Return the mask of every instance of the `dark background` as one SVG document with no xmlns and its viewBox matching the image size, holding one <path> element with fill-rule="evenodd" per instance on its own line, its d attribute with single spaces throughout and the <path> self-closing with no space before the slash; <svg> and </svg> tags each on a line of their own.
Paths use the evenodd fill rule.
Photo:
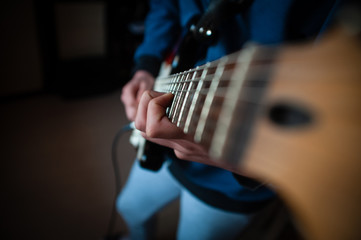
<svg viewBox="0 0 361 240">
<path fill-rule="evenodd" d="M 112 0 L 104 1 L 44 1 L 40 0 L 26 1 L 17 0 L 15 1 L 3 1 L 1 9 L 1 70 L 0 74 L 2 81 L 0 94 L 2 98 L 35 92 L 47 92 L 56 93 L 68 97 L 80 97 L 100 93 L 108 92 L 122 86 L 128 78 L 132 64 L 132 56 L 136 48 L 142 40 L 142 32 L 141 28 L 135 31 L 133 26 L 138 23 L 142 24 L 148 9 L 147 3 L 143 0 L 131 1 L 116 1 Z"/>
<path fill-rule="evenodd" d="M 115 182 L 111 157 L 111 145 L 116 132 L 129 121 L 125 117 L 123 107 L 119 100 L 121 87 L 129 80 L 134 50 L 142 40 L 142 24 L 148 9 L 146 0 L 120 1 L 74 1 L 6 0 L 1 2 L 0 13 L 0 159 L 0 197 L 1 239 L 100 239 L 107 233 L 115 192 Z M 117 147 L 119 168 L 123 185 L 135 156 L 135 152 L 128 142 L 129 132 L 121 140 Z M 158 239 L 172 239 L 175 231 L 177 203 L 161 212 Z M 122 219 L 118 215 L 115 232 L 125 232 L 126 228 Z"/>
</svg>

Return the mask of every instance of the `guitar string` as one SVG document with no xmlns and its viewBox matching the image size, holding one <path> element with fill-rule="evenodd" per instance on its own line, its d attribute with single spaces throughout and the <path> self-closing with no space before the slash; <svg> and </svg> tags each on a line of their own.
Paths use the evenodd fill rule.
<svg viewBox="0 0 361 240">
<path fill-rule="evenodd" d="M 208 87 L 203 89 L 197 90 L 199 89 L 185 90 L 178 90 L 171 92 L 169 92 L 175 95 L 175 93 L 178 94 L 187 93 L 196 94 L 207 95 L 210 88 L 211 87 Z M 220 97 L 227 98 L 227 90 L 229 89 L 228 85 L 227 87 L 221 87 L 217 88 L 216 92 L 215 97 Z M 261 91 L 265 88 L 263 87 L 257 87 L 259 86 L 252 87 L 248 87 L 244 86 L 242 89 L 241 94 L 245 94 L 247 92 L 252 92 Z M 174 96 L 177 97 L 182 97 L 182 95 L 177 95 L 179 96 Z"/>
<path fill-rule="evenodd" d="M 212 74 L 208 74 L 203 78 L 188 78 L 188 76 L 194 76 L 194 72 L 198 71 L 200 72 L 195 74 L 201 75 L 202 71 L 199 69 L 196 69 L 189 71 L 184 74 L 185 77 L 180 76 L 180 74 L 176 75 L 177 82 L 172 79 L 173 82 L 167 82 L 167 80 L 163 80 L 164 84 L 173 89 L 172 92 L 178 100 L 183 98 L 185 102 L 191 103 L 193 100 L 192 95 L 198 94 L 203 96 L 207 96 L 210 86 L 206 84 L 200 90 L 196 88 L 197 84 L 201 81 L 206 82 L 209 84 L 215 76 L 214 71 Z M 265 83 L 269 82 L 269 78 L 264 77 L 269 75 L 270 67 L 277 65 L 275 64 L 265 64 L 261 65 L 250 66 L 250 68 L 257 69 L 258 71 L 251 73 L 247 78 L 244 83 L 240 93 L 242 95 L 235 99 L 238 103 L 252 104 L 256 106 L 263 106 L 265 105 L 259 102 L 260 98 L 259 97 L 265 87 Z M 227 91 L 229 88 L 229 86 L 222 86 L 217 88 L 215 96 L 216 97 L 227 99 Z M 232 81 L 231 76 L 234 69 L 226 69 L 222 74 L 221 81 L 230 83 Z M 202 102 L 200 102 L 201 104 L 196 103 L 195 113 L 192 113 L 192 119 L 198 119 L 201 113 L 200 109 L 204 106 L 201 106 Z M 195 84 L 194 88 L 189 90 L 185 87 L 186 90 L 182 90 L 183 88 L 178 85 L 190 84 L 191 82 Z M 188 110 L 186 114 L 182 116 L 182 119 L 186 119 L 189 113 L 189 105 L 185 104 Z M 191 97 L 185 98 L 183 94 L 189 92 Z M 289 72 L 292 76 L 294 73 L 291 68 Z M 177 117 L 172 114 L 168 117 L 172 118 Z M 247 84 L 257 84 L 254 86 L 247 86 Z M 219 119 L 214 119 L 214 123 L 215 125 Z M 175 118 L 173 121 L 180 121 Z M 189 73 L 193 71 L 193 74 L 189 74 Z M 207 68 L 209 71 L 210 67 Z"/>
<path fill-rule="evenodd" d="M 211 74 L 207 74 L 207 76 L 203 78 L 199 77 L 192 79 L 183 79 L 177 75 L 173 77 L 168 79 L 168 78 L 157 79 L 155 83 L 156 86 L 168 86 L 184 84 L 194 82 L 192 83 L 196 83 L 202 81 L 210 81 L 211 83 L 212 79 L 217 75 L 214 73 L 209 73 Z M 256 68 L 259 70 L 252 73 L 248 74 L 252 76 L 255 75 L 266 74 L 270 72 L 270 66 L 251 66 L 252 68 Z M 232 76 L 233 71 L 230 69 L 225 69 L 222 75 L 220 80 L 223 81 L 229 81 Z M 187 74 L 182 75 L 187 77 Z M 265 69 L 260 69 L 260 68 L 264 68 Z"/>
<path fill-rule="evenodd" d="M 262 91 L 263 89 L 256 87 L 243 87 L 244 91 L 242 91 L 240 96 L 236 99 L 233 101 L 237 101 L 239 105 L 240 104 L 251 104 L 259 108 L 266 108 L 268 105 L 264 103 L 260 97 L 261 95 L 262 97 Z M 218 109 L 222 108 L 224 103 L 229 95 L 223 94 L 217 94 L 214 96 L 222 98 L 222 103 L 218 105 L 213 105 L 213 107 L 214 111 L 219 110 L 214 107 L 220 108 Z M 200 115 L 200 110 L 203 106 L 202 107 L 203 102 L 202 101 L 198 103 L 197 102 L 197 107 L 194 111 L 192 118 L 197 119 Z M 194 93 L 198 92 L 201 95 L 203 95 L 203 97 L 207 95 L 207 91 L 205 90 L 198 91 L 196 90 L 191 91 Z M 338 106 L 330 106 L 329 105 L 330 109 L 336 108 L 334 109 L 340 108 L 342 102 L 339 102 Z M 191 98 L 183 100 L 189 103 L 190 103 L 194 100 Z M 222 88 L 223 92 L 229 88 Z M 189 104 L 188 105 L 186 104 L 188 111 L 189 109 Z M 186 118 L 188 114 L 187 115 L 186 113 L 184 118 Z M 216 118 L 215 122 L 219 121 Z M 187 91 L 182 91 L 185 92 Z M 172 117 L 174 116 L 169 116 Z"/>
<path fill-rule="evenodd" d="M 166 89 L 172 86 L 177 86 L 185 84 L 188 84 L 192 82 L 196 84 L 202 81 L 207 82 L 212 82 L 212 80 L 215 76 L 215 74 L 209 74 L 204 78 L 198 77 L 193 79 L 189 79 L 183 80 L 180 78 L 178 78 L 182 80 L 173 81 L 169 80 L 156 80 L 155 84 L 155 88 Z M 268 66 L 263 66 L 264 69 L 259 69 L 262 67 L 257 66 L 258 71 L 253 72 L 248 74 L 247 78 L 244 82 L 268 82 L 272 81 L 272 77 L 267 77 L 272 75 L 272 69 Z M 290 66 L 291 67 L 284 67 L 282 70 L 284 81 L 299 81 L 294 77 L 297 73 L 294 71 L 300 72 L 302 71 L 295 68 Z M 232 81 L 232 73 L 224 73 L 219 81 L 223 82 Z M 308 78 L 304 78 L 306 79 L 302 79 L 303 82 L 308 80 Z M 229 69 L 224 71 L 230 71 Z"/>
<path fill-rule="evenodd" d="M 174 108 L 179 109 L 179 101 L 184 99 L 186 93 L 190 93 L 188 96 L 192 94 L 207 95 L 210 88 L 208 85 L 216 75 L 219 66 L 223 65 L 224 70 L 220 76 L 220 80 L 224 85 L 224 82 L 231 82 L 232 75 L 236 67 L 243 67 L 241 66 L 236 66 L 244 63 L 248 64 L 252 62 L 247 72 L 248 74 L 245 84 L 254 83 L 256 82 L 261 83 L 268 82 L 270 79 L 264 76 L 268 76 L 271 68 L 276 65 L 269 56 L 264 54 L 257 58 L 253 55 L 251 60 L 243 61 L 239 59 L 239 52 L 230 56 L 229 55 L 225 61 L 223 58 L 205 65 L 176 74 L 169 76 L 157 79 L 156 86 L 162 85 L 163 89 L 167 89 L 166 92 L 172 92 L 175 96 L 170 107 L 173 111 L 170 111 L 169 117 L 172 118 L 179 116 L 174 114 Z M 260 105 L 259 100 L 259 93 L 255 95 L 255 92 L 260 92 L 265 88 L 264 84 L 261 84 L 261 86 L 243 87 L 241 94 L 237 101 L 250 104 Z M 222 87 L 217 87 L 215 97 L 221 97 L 225 99 L 227 98 L 227 91 L 230 86 L 220 86 Z M 197 89 L 189 89 L 186 85 L 191 83 L 197 86 L 200 81 L 206 82 L 205 87 L 199 90 Z M 196 114 L 192 113 L 192 118 L 197 118 L 201 115 L 199 105 L 197 104 Z M 186 106 L 188 110 L 186 116 L 189 114 L 189 105 L 183 103 L 182 106 Z M 191 98 L 186 98 L 185 101 L 192 102 L 193 100 L 191 95 Z M 205 77 L 200 77 L 205 70 L 207 73 Z M 251 68 L 254 73 L 249 73 Z M 255 81 L 255 75 L 259 75 Z M 218 119 L 213 122 L 217 123 Z M 248 77 L 252 74 L 252 78 Z M 176 117 L 174 120 L 177 122 Z"/>
<path fill-rule="evenodd" d="M 188 84 L 192 82 L 196 84 L 201 81 L 211 82 L 215 74 L 209 74 L 203 79 L 198 77 L 193 79 L 187 78 L 187 74 L 194 75 L 200 75 L 203 70 L 200 68 L 178 74 L 178 78 L 180 81 L 174 83 L 174 76 L 157 80 L 167 86 L 177 86 L 183 84 Z M 247 90 L 256 91 L 262 91 L 263 86 L 255 86 L 253 87 L 243 87 L 242 90 L 243 92 L 239 98 L 239 102 L 253 105 L 256 107 L 264 107 L 267 105 L 260 101 L 258 97 L 256 101 L 255 99 L 256 97 L 250 96 L 253 94 Z M 192 94 L 198 93 L 202 95 L 206 95 L 209 89 L 208 87 L 198 91 L 194 89 L 189 90 L 176 90 L 171 93 L 175 94 L 183 94 L 189 92 Z M 284 72 L 285 68 L 288 72 L 285 73 L 291 76 L 285 80 L 293 81 L 292 75 L 295 75 L 295 70 L 294 66 L 298 63 L 293 62 L 292 64 L 286 65 L 290 68 L 284 67 Z M 262 65 L 250 66 L 251 69 L 260 69 L 264 68 L 268 71 L 277 64 L 273 63 L 271 64 L 266 64 Z M 226 90 L 230 87 L 221 87 L 217 88 L 217 93 L 216 97 L 223 97 L 227 99 Z M 210 118 L 207 122 L 207 127 L 210 128 L 216 124 L 218 124 L 218 115 L 217 118 Z M 265 78 L 256 79 L 255 81 L 260 82 L 269 82 L 271 78 Z M 200 117 L 199 109 L 193 114 L 192 118 L 196 119 Z M 225 72 L 229 71 L 231 74 L 233 71 L 233 69 L 226 69 Z M 222 78 L 221 81 L 230 81 L 230 79 Z M 192 124 L 196 124 L 197 121 L 192 120 Z M 168 82 L 171 78 L 173 82 Z M 190 129 L 190 133 L 195 130 Z M 182 73 L 184 75 L 179 77 Z M 255 73 L 256 74 L 262 74 L 260 73 Z M 227 72 L 223 74 L 228 74 Z M 250 80 L 245 80 L 252 82 Z M 254 73 L 251 73 L 252 76 Z M 188 101 L 192 101 L 191 99 Z"/>
<path fill-rule="evenodd" d="M 171 82 L 169 82 L 169 77 L 159 83 L 163 82 L 163 87 L 174 94 L 176 95 L 170 107 L 170 110 L 168 115 L 172 122 L 183 122 L 183 118 L 185 120 L 189 113 L 189 108 L 190 106 L 185 103 L 187 102 L 192 103 L 192 99 L 187 98 L 183 101 L 185 97 L 186 93 L 193 93 L 193 97 L 196 94 L 203 95 L 207 95 L 210 88 L 210 84 L 216 75 L 216 67 L 211 74 L 207 73 L 206 77 L 201 77 L 195 78 L 196 75 L 202 75 L 204 69 L 200 72 L 199 69 L 200 68 L 189 71 L 183 73 L 174 75 L 171 79 Z M 231 75 L 234 69 L 234 65 L 232 65 L 233 69 L 229 69 L 225 68 L 220 77 L 218 74 L 223 85 L 225 81 L 230 82 Z M 226 93 L 228 87 L 217 87 L 216 92 L 214 97 L 223 97 Z M 197 85 L 199 81 L 208 82 L 209 86 L 205 85 L 201 90 L 197 89 Z M 197 113 L 200 107 L 198 104 L 196 107 L 196 114 L 191 117 L 196 119 L 200 117 L 201 112 Z M 181 110 L 187 109 L 186 114 L 182 114 L 180 118 L 177 110 L 180 106 Z M 186 85 L 191 83 L 194 84 L 194 89 L 189 90 Z M 266 75 L 263 71 L 256 71 L 258 75 L 262 74 L 263 76 Z M 179 104 L 180 101 L 185 102 L 181 107 Z M 208 66 L 205 70 L 209 71 L 210 67 Z M 262 67 L 268 70 L 269 66 L 265 67 L 261 66 Z M 231 66 L 229 63 L 223 65 Z M 260 66 L 258 65 L 257 68 L 259 70 Z M 194 72 L 199 71 L 198 74 Z M 243 92 L 245 89 L 243 87 Z M 183 107 L 186 106 L 186 108 Z"/>
<path fill-rule="evenodd" d="M 237 101 L 243 104 L 250 104 L 261 109 L 262 107 L 267 106 L 258 100 L 260 98 L 254 95 L 241 95 L 240 99 Z M 224 102 L 222 102 L 222 104 L 218 106 L 213 105 L 212 110 L 212 117 L 208 119 L 207 120 L 207 127 L 211 129 L 216 126 L 219 122 L 218 118 L 222 107 Z M 201 115 L 201 110 L 203 106 L 199 105 L 204 103 L 203 102 L 199 102 L 199 104 L 197 104 L 197 108 L 193 111 L 192 116 L 190 128 L 189 132 L 195 131 L 195 127 L 193 130 L 193 126 L 197 124 L 198 120 Z M 187 113 L 181 118 L 183 119 L 173 119 L 173 115 L 167 116 L 169 117 L 171 121 L 176 122 L 180 120 L 181 121 L 187 119 L 189 113 L 190 112 L 186 111 Z M 213 114 L 218 111 L 218 115 L 217 113 L 215 118 Z M 189 108 L 186 109 L 189 110 Z"/>
<path fill-rule="evenodd" d="M 265 104 L 259 103 L 259 98 L 258 96 L 250 95 L 242 95 L 242 99 L 238 99 L 238 102 L 241 103 L 251 104 L 263 106 L 267 106 Z M 203 107 L 201 106 L 197 109 L 201 109 Z"/>
</svg>

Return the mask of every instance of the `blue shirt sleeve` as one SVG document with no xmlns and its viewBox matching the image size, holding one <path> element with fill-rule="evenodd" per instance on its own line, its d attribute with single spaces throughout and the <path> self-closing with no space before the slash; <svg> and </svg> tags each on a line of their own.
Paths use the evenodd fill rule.
<svg viewBox="0 0 361 240">
<path fill-rule="evenodd" d="M 140 57 L 145 56 L 151 56 L 156 58 L 160 61 L 162 61 L 166 53 L 170 49 L 177 39 L 179 35 L 180 31 L 179 18 L 179 14 L 178 5 L 176 0 L 150 0 L 150 10 L 146 19 L 145 26 L 145 32 L 144 39 L 141 45 L 137 48 L 134 58 L 136 62 Z"/>
</svg>

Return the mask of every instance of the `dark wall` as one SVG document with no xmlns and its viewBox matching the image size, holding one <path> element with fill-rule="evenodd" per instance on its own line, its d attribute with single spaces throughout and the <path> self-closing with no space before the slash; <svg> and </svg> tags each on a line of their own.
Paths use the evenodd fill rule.
<svg viewBox="0 0 361 240">
<path fill-rule="evenodd" d="M 1 98 L 12 96 L 24 95 L 35 92 L 47 92 L 59 94 L 66 97 L 80 97 L 103 93 L 118 89 L 128 81 L 132 62 L 132 56 L 137 46 L 142 40 L 142 31 L 135 32 L 130 30 L 132 26 L 138 22 L 142 23 L 147 12 L 147 0 L 125 1 L 106 0 L 102 1 L 88 0 L 55 0 L 51 1 L 39 0 L 28 1 L 24 0 L 6 0 L 1 3 L 0 30 L 1 38 L 0 42 L 1 58 L 0 56 Z"/>
</svg>

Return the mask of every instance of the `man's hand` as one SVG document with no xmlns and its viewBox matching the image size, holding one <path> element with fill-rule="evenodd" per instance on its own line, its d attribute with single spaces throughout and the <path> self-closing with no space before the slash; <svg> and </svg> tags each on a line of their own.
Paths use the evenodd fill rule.
<svg viewBox="0 0 361 240">
<path fill-rule="evenodd" d="M 127 117 L 129 120 L 134 121 L 139 103 L 141 97 L 144 92 L 144 91 L 152 89 L 155 80 L 153 76 L 148 72 L 147 71 L 139 70 L 134 75 L 132 79 L 123 87 L 121 96 L 121 100 L 124 104 Z"/>
<path fill-rule="evenodd" d="M 195 143 L 192 136 L 185 134 L 182 130 L 172 123 L 171 123 L 166 115 L 166 110 L 170 105 L 173 99 L 173 95 L 170 93 L 166 93 L 166 94 L 153 91 L 145 91 L 141 98 L 135 120 L 135 127 L 142 132 L 143 137 L 150 141 L 173 149 L 177 157 L 181 159 L 198 162 L 223 168 L 231 171 L 236 172 L 237 170 L 223 162 L 223 163 L 216 162 L 210 158 L 205 148 L 199 144 Z"/>
</svg>

